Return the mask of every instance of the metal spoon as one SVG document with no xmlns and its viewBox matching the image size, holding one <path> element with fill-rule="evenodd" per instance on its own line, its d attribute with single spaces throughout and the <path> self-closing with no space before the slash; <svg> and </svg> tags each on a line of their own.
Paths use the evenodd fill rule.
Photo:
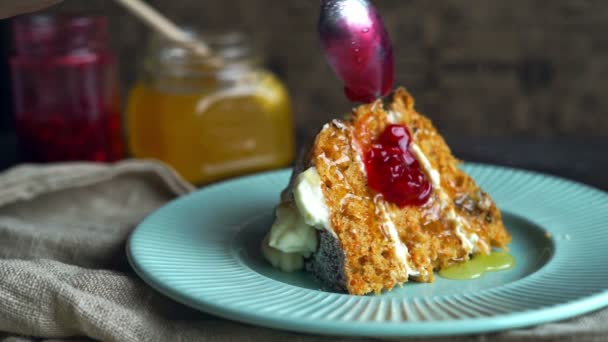
<svg viewBox="0 0 608 342">
<path fill-rule="evenodd" d="M 345 85 L 345 93 L 352 102 L 372 102 L 377 98 L 388 94 L 392 90 L 394 79 L 394 60 L 391 42 L 380 15 L 371 3 L 366 0 L 321 0 L 321 12 L 318 27 L 320 37 L 324 51 L 330 65 Z"/>
</svg>

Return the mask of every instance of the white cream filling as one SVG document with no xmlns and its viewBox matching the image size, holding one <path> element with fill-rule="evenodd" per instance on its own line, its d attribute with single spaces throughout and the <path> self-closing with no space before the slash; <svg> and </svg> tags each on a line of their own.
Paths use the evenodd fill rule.
<svg viewBox="0 0 608 342">
<path fill-rule="evenodd" d="M 315 231 L 311 226 L 306 223 L 300 213 L 291 201 L 287 203 L 283 203 L 276 208 L 276 219 L 271 228 L 268 240 L 268 245 L 285 253 L 299 253 L 306 258 L 317 249 L 317 239 Z"/>
<path fill-rule="evenodd" d="M 329 222 L 329 213 L 322 190 L 320 177 L 315 167 L 311 167 L 297 176 L 293 189 L 295 202 L 283 203 L 276 208 L 276 219 L 262 245 L 262 252 L 265 258 L 275 267 L 288 272 L 302 269 L 304 265 L 304 259 L 316 250 L 318 245 L 317 236 L 315 229 L 324 229 L 336 236 Z"/>
<path fill-rule="evenodd" d="M 329 216 L 329 210 L 326 204 L 322 190 L 320 177 L 315 167 L 311 167 L 297 176 L 293 191 L 295 202 L 299 211 L 303 218 L 305 223 L 318 229 L 326 229 L 336 236 L 330 227 Z"/>
<path fill-rule="evenodd" d="M 393 111 L 388 111 L 387 114 L 389 122 L 390 123 L 395 124 L 401 121 L 401 114 L 397 112 Z"/>
<path fill-rule="evenodd" d="M 434 190 L 437 192 L 442 208 L 449 207 L 446 219 L 449 220 L 454 227 L 454 231 L 461 241 L 463 248 L 469 252 L 469 253 L 478 251 L 477 243 L 479 239 L 478 235 L 474 233 L 468 233 L 464 227 L 464 221 L 454 210 L 453 206 L 449 206 L 450 199 L 441 186 L 440 174 L 437 170 L 433 169 L 427 157 L 415 143 L 412 143 L 410 147 L 416 158 L 429 177 Z"/>
<path fill-rule="evenodd" d="M 385 221 L 383 225 L 389 235 L 389 238 L 393 241 L 395 252 L 398 258 L 401 262 L 408 276 L 418 276 L 420 272 L 411 268 L 408 260 L 409 258 L 409 252 L 408 248 L 401 240 L 395 225 L 390 216 L 384 204 L 378 200 L 382 198 L 382 195 L 379 194 L 374 197 L 374 203 L 376 207 L 376 214 L 380 213 L 384 217 Z"/>
<path fill-rule="evenodd" d="M 416 158 L 430 179 L 432 187 L 440 192 L 444 193 L 441 187 L 441 181 L 439 172 L 432 167 L 429 160 L 416 143 L 412 143 L 410 148 Z"/>
<path fill-rule="evenodd" d="M 304 257 L 299 253 L 286 253 L 279 250 L 269 245 L 269 236 L 267 235 L 262 242 L 261 247 L 262 254 L 265 258 L 272 266 L 285 272 L 291 272 L 302 269 L 304 266 Z"/>
</svg>

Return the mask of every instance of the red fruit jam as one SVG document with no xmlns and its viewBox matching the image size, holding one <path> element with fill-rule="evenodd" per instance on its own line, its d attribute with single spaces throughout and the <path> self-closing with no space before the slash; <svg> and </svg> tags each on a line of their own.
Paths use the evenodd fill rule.
<svg viewBox="0 0 608 342">
<path fill-rule="evenodd" d="M 400 125 L 389 125 L 378 139 L 367 152 L 364 160 L 368 178 L 368 184 L 370 188 L 382 194 L 387 201 L 394 203 L 400 207 L 404 207 L 408 205 L 419 206 L 425 204 L 431 195 L 432 187 L 426 176 L 422 171 L 418 162 L 410 151 L 411 137 L 407 127 Z"/>
<path fill-rule="evenodd" d="M 36 162 L 49 162 L 83 160 L 102 162 L 112 162 L 120 160 L 124 155 L 124 147 L 122 139 L 121 118 L 119 111 L 110 109 L 99 113 L 98 118 L 79 118 L 78 115 L 69 116 L 72 112 L 67 110 L 56 113 L 45 113 L 43 117 L 40 112 L 32 113 L 20 113 L 16 120 L 17 131 L 19 138 L 19 145 L 20 153 L 25 160 Z"/>
<path fill-rule="evenodd" d="M 15 52 L 10 61 L 12 74 L 15 114 L 20 154 L 25 161 L 42 162 L 85 160 L 104 162 L 116 161 L 124 156 L 124 151 L 116 69 L 116 58 L 107 45 L 107 21 L 101 17 L 58 17 L 37 15 L 22 17 L 13 21 Z"/>
</svg>

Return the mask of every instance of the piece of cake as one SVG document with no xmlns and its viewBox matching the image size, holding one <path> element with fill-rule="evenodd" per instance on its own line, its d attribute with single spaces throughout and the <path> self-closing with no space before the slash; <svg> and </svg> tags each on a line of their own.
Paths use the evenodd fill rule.
<svg viewBox="0 0 608 342">
<path fill-rule="evenodd" d="M 357 108 L 344 120 L 335 120 L 323 126 L 310 148 L 298 161 L 288 186 L 281 195 L 274 224 L 262 243 L 262 253 L 272 265 L 285 271 L 292 271 L 304 268 L 329 287 L 356 295 L 381 292 L 408 281 L 433 282 L 433 272 L 454 264 L 465 262 L 475 253 L 489 254 L 493 247 L 505 248 L 511 238 L 504 228 L 500 213 L 491 199 L 468 175 L 458 168 L 459 161 L 453 157 L 448 146 L 427 118 L 415 111 L 413 99 L 405 89 L 398 89 L 384 103 L 380 100 Z"/>
</svg>

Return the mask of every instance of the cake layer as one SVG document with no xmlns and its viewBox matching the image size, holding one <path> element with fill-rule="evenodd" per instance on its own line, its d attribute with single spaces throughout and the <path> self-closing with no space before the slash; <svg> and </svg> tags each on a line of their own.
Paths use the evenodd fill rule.
<svg viewBox="0 0 608 342">
<path fill-rule="evenodd" d="M 383 289 L 388 289 L 406 281 L 412 271 L 409 265 L 407 246 L 399 241 L 398 233 L 391 221 L 387 220 L 388 210 L 383 208 L 384 204 L 379 198 L 367 185 L 367 177 L 362 160 L 362 151 L 357 138 L 355 127 L 347 121 L 334 120 L 323 128 L 317 136 L 310 154 L 310 162 L 317 169 L 321 179 L 325 200 L 330 211 L 330 224 L 337 237 L 345 256 L 344 271 L 348 293 L 361 294 L 372 292 L 379 292 Z M 318 275 L 322 278 L 328 278 L 323 275 Z"/>
</svg>

